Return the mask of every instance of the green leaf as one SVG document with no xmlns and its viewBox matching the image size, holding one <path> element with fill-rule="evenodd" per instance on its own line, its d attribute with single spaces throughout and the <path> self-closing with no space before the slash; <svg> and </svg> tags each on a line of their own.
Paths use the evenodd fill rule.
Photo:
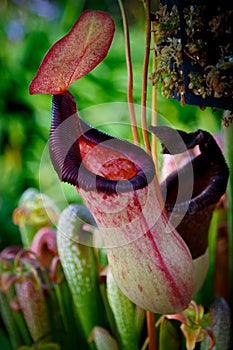
<svg viewBox="0 0 233 350">
<path fill-rule="evenodd" d="M 116 341 L 110 334 L 106 329 L 99 327 L 95 327 L 92 332 L 89 338 L 89 342 L 90 342 L 94 341 L 98 350 L 110 350 L 108 349 L 115 350 L 120 350 Z"/>
<path fill-rule="evenodd" d="M 136 325 L 135 306 L 122 292 L 116 283 L 109 268 L 107 275 L 107 294 L 110 306 L 113 312 L 119 335 L 121 344 L 121 349 L 124 350 L 139 349 L 139 334 L 138 329 Z"/>
<path fill-rule="evenodd" d="M 172 350 L 176 350 L 180 349 L 180 339 L 178 330 L 175 328 L 171 321 L 165 318 L 164 318 L 162 322 L 161 321 L 159 336 L 159 350 L 168 350 L 166 349 Z"/>
<path fill-rule="evenodd" d="M 7 336 L 1 328 L 0 330 L 0 340 L 1 348 L 5 350 L 11 350 L 12 348 L 10 344 L 9 340 Z"/>
<path fill-rule="evenodd" d="M 94 220 L 87 208 L 81 205 L 76 205 L 74 204 L 67 207 L 61 214 L 58 224 L 57 240 L 58 250 L 65 276 L 69 285 L 75 306 L 75 312 L 77 313 L 85 335 L 87 339 L 94 327 L 98 325 L 101 326 L 106 327 L 106 314 L 100 292 L 97 267 L 93 248 L 79 243 L 81 235 L 87 236 L 87 240 L 91 245 L 91 234 L 86 231 L 82 231 L 82 225 L 85 223 L 95 225 Z"/>
</svg>

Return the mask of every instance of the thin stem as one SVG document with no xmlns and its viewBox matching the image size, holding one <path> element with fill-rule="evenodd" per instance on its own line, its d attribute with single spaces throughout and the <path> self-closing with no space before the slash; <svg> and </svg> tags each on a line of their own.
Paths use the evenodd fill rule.
<svg viewBox="0 0 233 350">
<path fill-rule="evenodd" d="M 10 307 L 6 296 L 1 290 L 0 292 L 0 308 L 1 316 L 4 322 L 7 331 L 9 335 L 10 343 L 11 341 L 12 348 L 16 349 L 21 345 L 23 341 L 21 335 L 13 317 L 13 312 Z"/>
<path fill-rule="evenodd" d="M 140 349 L 142 350 L 146 350 L 149 343 L 149 339 L 148 336 L 143 344 L 142 348 Z"/>
<path fill-rule="evenodd" d="M 151 31 L 150 8 L 150 0 L 144 0 L 145 9 L 146 17 L 146 38 L 144 58 L 143 67 L 142 85 L 141 106 L 141 121 L 143 138 L 147 153 L 149 153 L 151 149 L 150 144 L 149 137 L 148 137 L 146 108 L 147 104 L 147 93 L 148 71 L 149 59 L 150 53 Z M 146 315 L 147 321 L 147 325 L 149 341 L 149 350 L 157 350 L 156 337 L 156 332 L 155 328 L 154 315 L 151 311 L 147 311 Z"/>
<path fill-rule="evenodd" d="M 134 106 L 133 91 L 133 76 L 132 63 L 130 47 L 129 29 L 127 15 L 122 1 L 118 0 L 122 18 L 124 31 L 125 47 L 126 62 L 127 66 L 128 76 L 128 91 L 127 89 L 128 97 L 128 104 L 130 116 L 131 125 L 134 142 L 135 144 L 140 145 L 139 133 L 138 132 L 136 118 Z"/>
<path fill-rule="evenodd" d="M 158 179 L 159 175 L 158 164 L 158 157 L 157 142 L 157 138 L 153 133 L 152 136 L 152 147 L 151 151 L 153 159 L 155 166 L 157 176 L 155 178 L 155 183 L 157 196 L 162 210 L 165 215 L 166 215 L 165 207 L 164 204 Z M 151 122 L 152 126 L 156 126 L 157 124 L 157 84 L 152 85 L 152 111 Z M 153 71 L 156 71 L 157 65 L 157 59 L 156 54 L 154 49 L 153 52 L 153 56 L 152 67 Z M 153 45 L 154 47 L 155 39 L 155 35 L 152 36 L 153 41 Z"/>
<path fill-rule="evenodd" d="M 145 47 L 144 60 L 143 67 L 142 86 L 141 107 L 141 118 L 142 130 L 143 138 L 146 149 L 146 150 L 149 154 L 151 148 L 147 129 L 146 112 L 147 90 L 148 72 L 148 68 L 150 51 L 151 31 L 150 10 L 150 2 L 149 0 L 145 0 L 144 2 L 145 6 L 146 18 L 146 40 Z"/>
<path fill-rule="evenodd" d="M 157 84 L 154 83 L 152 86 L 152 115 L 151 122 L 152 126 L 156 126 L 157 124 Z M 158 159 L 157 142 L 157 138 L 154 133 L 153 135 L 152 133 L 152 147 L 151 151 L 155 166 L 156 172 L 158 175 Z M 153 54 L 152 69 L 155 73 L 157 66 L 157 59 L 156 55 L 155 50 L 153 50 Z M 153 45 L 154 47 L 155 39 L 155 35 L 152 36 Z"/>
<path fill-rule="evenodd" d="M 148 346 L 149 344 L 148 350 L 157 350 L 156 332 L 155 327 L 155 322 L 154 315 L 151 311 L 147 311 L 147 323 L 148 335 L 149 341 Z"/>
</svg>

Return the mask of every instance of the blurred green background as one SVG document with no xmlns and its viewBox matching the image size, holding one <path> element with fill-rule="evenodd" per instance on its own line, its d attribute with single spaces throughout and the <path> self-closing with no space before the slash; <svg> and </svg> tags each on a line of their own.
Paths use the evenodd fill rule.
<svg viewBox="0 0 233 350">
<path fill-rule="evenodd" d="M 129 123 L 129 116 L 125 108 L 127 100 L 127 74 L 125 60 L 123 30 L 117 0 L 85 1 L 66 0 L 58 1 L 36 0 L 1 0 L 0 5 L 0 67 L 1 71 L 0 88 L 1 97 L 0 102 L 0 167 L 1 171 L 0 186 L 0 250 L 8 245 L 19 244 L 20 240 L 18 229 L 12 221 L 12 214 L 23 191 L 29 187 L 34 187 L 53 196 L 55 201 L 62 207 L 66 202 L 70 203 L 79 200 L 74 189 L 67 185 L 60 185 L 50 163 L 47 151 L 47 144 L 49 133 L 51 106 L 51 95 L 29 95 L 28 88 L 31 81 L 35 75 L 43 57 L 52 44 L 68 32 L 83 10 L 88 9 L 96 9 L 106 11 L 114 18 L 116 25 L 116 31 L 112 45 L 106 59 L 90 73 L 74 84 L 71 89 L 78 103 L 79 110 L 83 111 L 83 118 L 117 136 L 132 139 Z M 189 131 L 201 128 L 213 133 L 220 131 L 222 110 L 213 111 L 209 108 L 202 112 L 198 107 L 188 106 L 181 107 L 178 101 L 167 99 L 158 94 L 158 103 L 159 123 L 167 121 L 177 128 Z M 140 105 L 142 66 L 144 51 L 144 13 L 142 1 L 125 1 L 130 25 L 130 34 L 134 76 L 134 96 L 136 105 Z M 151 104 L 151 86 L 149 82 L 148 91 L 148 108 Z M 148 112 L 148 126 L 150 123 L 150 116 Z M 137 121 L 140 125 L 140 115 Z M 87 119 L 90 112 L 91 118 Z"/>
</svg>

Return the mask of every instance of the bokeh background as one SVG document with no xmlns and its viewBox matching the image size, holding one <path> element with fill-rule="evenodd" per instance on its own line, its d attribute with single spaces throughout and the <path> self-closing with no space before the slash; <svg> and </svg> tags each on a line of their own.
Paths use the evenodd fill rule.
<svg viewBox="0 0 233 350">
<path fill-rule="evenodd" d="M 108 126 L 108 132 L 118 136 L 121 130 L 112 119 L 116 112 L 115 103 L 127 103 L 127 74 L 125 61 L 124 42 L 121 18 L 117 0 L 96 1 L 72 0 L 51 1 L 45 0 L 0 0 L 0 69 L 1 73 L 0 84 L 0 208 L 0 250 L 9 245 L 21 243 L 18 228 L 12 221 L 12 212 L 17 207 L 18 201 L 23 191 L 29 187 L 46 189 L 46 183 L 49 184 L 55 176 L 52 169 L 48 167 L 45 176 L 43 172 L 49 159 L 45 157 L 49 135 L 51 104 L 51 95 L 29 95 L 28 86 L 35 75 L 43 57 L 52 44 L 68 32 L 83 10 L 88 9 L 96 9 L 106 11 L 114 18 L 116 25 L 116 31 L 112 45 L 106 59 L 90 73 L 74 84 L 71 89 L 78 102 L 79 110 L 87 111 L 104 104 L 113 104 L 106 115 L 96 112 L 93 124 L 104 128 L 104 124 Z M 202 128 L 212 133 L 218 133 L 221 128 L 221 121 L 222 111 L 207 108 L 203 111 L 196 107 L 187 105 L 182 108 L 177 100 L 168 100 L 158 93 L 158 103 L 159 123 L 166 120 L 177 128 L 189 131 Z M 135 104 L 140 105 L 142 66 L 144 51 L 144 14 L 142 0 L 126 1 L 127 14 L 129 18 L 131 47 L 134 73 L 134 94 Z M 67 202 L 78 201 L 75 191 L 65 184 L 63 188 Z M 130 116 L 125 112 L 119 115 L 119 122 L 128 125 Z M 129 126 L 122 133 L 121 137 L 132 139 Z M 148 108 L 151 104 L 151 86 L 149 82 L 148 89 Z"/>
</svg>

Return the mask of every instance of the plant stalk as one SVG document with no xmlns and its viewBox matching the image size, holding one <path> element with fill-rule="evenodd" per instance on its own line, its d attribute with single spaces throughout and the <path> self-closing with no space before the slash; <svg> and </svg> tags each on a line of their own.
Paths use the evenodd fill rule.
<svg viewBox="0 0 233 350">
<path fill-rule="evenodd" d="M 149 0 L 145 0 L 144 2 L 145 6 L 146 20 L 146 36 L 145 49 L 143 67 L 142 84 L 141 105 L 141 118 L 142 130 L 143 138 L 147 153 L 148 152 L 149 153 L 151 149 L 148 134 L 147 127 L 146 112 L 147 92 L 148 70 L 149 60 L 150 50 L 151 34 L 151 30 L 150 9 L 150 2 Z"/>
<path fill-rule="evenodd" d="M 155 85 L 155 82 L 152 86 L 152 110 L 151 125 L 153 126 L 157 126 L 157 82 Z M 157 177 L 158 175 L 158 161 L 157 152 L 158 154 L 157 147 L 157 138 L 154 133 L 153 135 L 152 133 L 152 149 L 151 151 L 155 166 Z M 157 65 L 157 59 L 155 50 L 153 50 L 152 67 L 153 67 L 152 70 L 155 71 L 156 71 Z M 154 47 L 155 39 L 155 35 L 153 35 L 152 38 L 153 45 Z"/>
<path fill-rule="evenodd" d="M 124 31 L 125 49 L 126 60 L 128 76 L 128 91 L 127 89 L 128 97 L 128 104 L 130 116 L 131 125 L 134 142 L 136 145 L 140 145 L 140 140 L 137 125 L 135 111 L 134 105 L 133 90 L 133 76 L 132 63 L 130 45 L 129 31 L 128 20 L 126 12 L 122 1 L 118 0 L 118 3 L 120 8 L 123 24 Z"/>
<path fill-rule="evenodd" d="M 147 116 L 146 112 L 147 100 L 147 92 L 148 72 L 149 58 L 150 54 L 151 32 L 150 7 L 150 0 L 145 0 L 144 3 L 145 7 L 146 21 L 146 37 L 144 57 L 143 68 L 142 84 L 141 107 L 141 121 L 143 138 L 147 153 L 149 153 L 151 149 L 148 135 L 147 126 Z M 156 334 L 154 320 L 154 315 L 151 311 L 147 311 L 146 313 L 147 325 L 149 341 L 149 350 L 157 350 L 156 341 Z"/>
<path fill-rule="evenodd" d="M 146 314 L 147 320 L 147 325 L 149 341 L 149 345 L 148 350 L 157 350 L 156 333 L 155 326 L 155 322 L 154 315 L 151 311 L 147 311 L 147 316 Z"/>
<path fill-rule="evenodd" d="M 155 180 L 156 190 L 158 198 L 160 203 L 161 209 L 163 212 L 166 216 L 166 212 L 163 199 L 162 196 L 159 181 L 158 156 L 157 142 L 157 138 L 153 132 L 152 134 L 152 143 L 151 150 L 152 156 L 155 166 L 156 173 Z M 152 108 L 151 125 L 153 126 L 157 126 L 157 116 L 158 118 L 157 111 L 157 83 L 152 85 Z M 157 65 L 157 59 L 155 50 L 153 50 L 152 69 L 154 71 L 156 71 Z M 155 39 L 155 35 L 152 36 L 153 47 L 154 47 Z"/>
</svg>

